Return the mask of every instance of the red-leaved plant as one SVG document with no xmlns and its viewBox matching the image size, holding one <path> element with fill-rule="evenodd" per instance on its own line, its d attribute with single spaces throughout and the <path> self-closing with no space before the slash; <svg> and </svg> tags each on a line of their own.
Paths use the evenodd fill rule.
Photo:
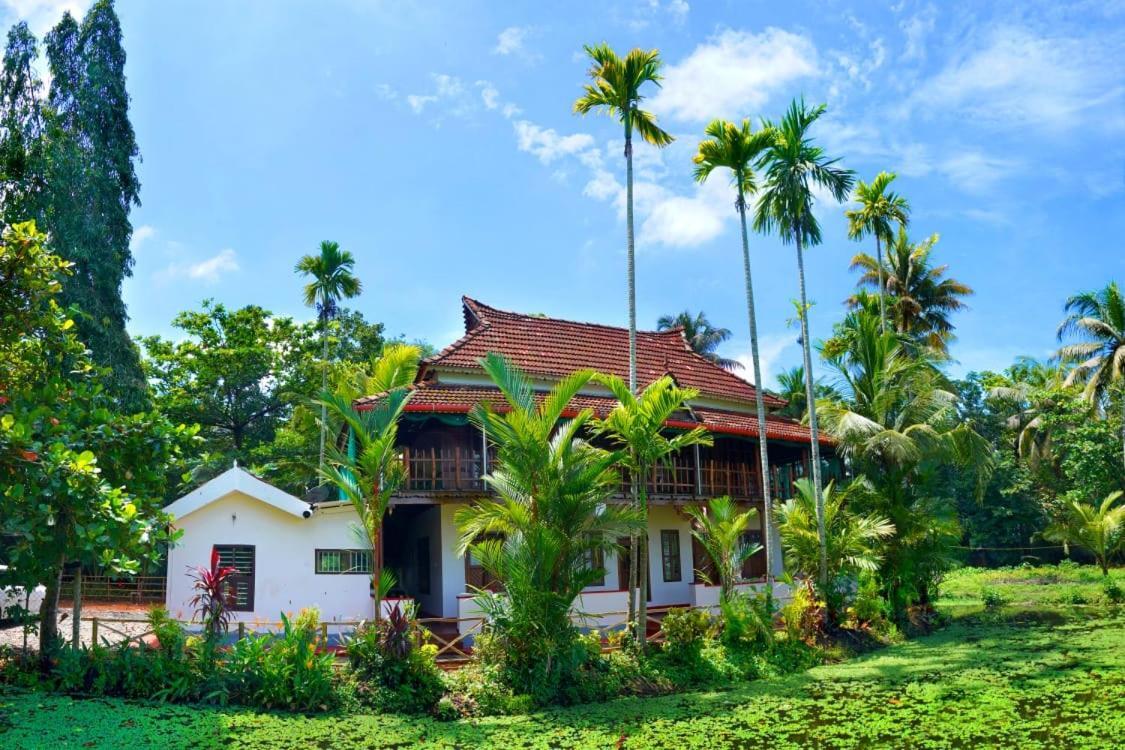
<svg viewBox="0 0 1125 750">
<path fill-rule="evenodd" d="M 190 602 L 202 624 L 206 642 L 213 644 L 221 633 L 226 632 L 229 626 L 230 613 L 228 607 L 228 599 L 230 584 L 230 577 L 237 572 L 237 568 L 219 565 L 220 560 L 218 550 L 213 547 L 209 569 L 201 566 L 194 568 L 189 567 L 189 575 L 193 581 L 193 589 L 197 592 Z"/>
</svg>

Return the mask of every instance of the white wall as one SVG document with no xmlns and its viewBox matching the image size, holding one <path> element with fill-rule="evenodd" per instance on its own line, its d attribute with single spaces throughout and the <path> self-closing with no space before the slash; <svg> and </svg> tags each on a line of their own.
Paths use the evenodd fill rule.
<svg viewBox="0 0 1125 750">
<path fill-rule="evenodd" d="M 696 565 L 693 559 L 690 529 L 690 522 L 673 507 L 666 505 L 652 505 L 649 510 L 649 563 L 652 595 L 650 605 L 688 605 L 691 601 L 691 586 Z M 674 530 L 678 534 L 680 548 L 681 576 L 679 581 L 664 582 L 663 577 L 661 538 L 661 530 Z"/>
<path fill-rule="evenodd" d="M 404 525 L 403 534 L 406 554 L 409 558 L 411 564 L 405 571 L 395 571 L 400 577 L 400 583 L 405 591 L 418 601 L 420 608 L 427 614 L 442 616 L 443 604 L 443 568 L 441 556 L 442 542 L 441 506 L 433 505 L 426 508 Z M 419 573 L 415 567 L 414 551 L 417 540 L 427 536 L 429 540 L 430 557 L 429 562 L 430 594 L 419 594 Z"/>
<path fill-rule="evenodd" d="M 457 555 L 456 549 L 459 535 L 454 517 L 459 505 L 452 503 L 439 505 L 440 511 L 440 540 L 431 540 L 433 554 L 441 554 L 441 607 L 440 616 L 454 618 L 459 617 L 458 596 L 467 593 L 464 557 Z"/>
<path fill-rule="evenodd" d="M 373 618 L 374 610 L 369 588 L 370 576 L 358 574 L 318 575 L 314 573 L 314 550 L 318 548 L 362 548 L 367 545 L 357 537 L 353 527 L 357 520 L 353 509 L 348 506 L 320 508 L 308 520 L 286 513 L 242 493 L 235 493 L 177 519 L 173 526 L 184 530 L 183 538 L 169 553 L 166 605 L 174 617 L 188 621 L 193 615 L 189 602 L 193 595 L 187 567 L 209 566 L 212 546 L 218 544 L 252 545 L 256 547 L 254 612 L 250 613 L 233 613 L 232 620 L 267 622 L 277 621 L 281 612 L 292 613 L 309 606 L 319 607 L 323 621 L 349 621 Z"/>
</svg>

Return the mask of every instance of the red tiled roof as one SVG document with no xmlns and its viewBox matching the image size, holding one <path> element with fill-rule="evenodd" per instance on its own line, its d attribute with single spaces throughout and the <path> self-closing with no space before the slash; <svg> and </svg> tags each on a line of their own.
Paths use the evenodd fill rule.
<svg viewBox="0 0 1125 750">
<path fill-rule="evenodd" d="M 465 386 L 436 384 L 432 382 L 422 382 L 411 386 L 412 395 L 404 410 L 411 413 L 442 413 L 465 414 L 478 402 L 486 401 L 502 412 L 507 404 L 497 388 L 485 386 Z M 755 437 L 759 435 L 757 419 L 754 415 L 721 410 L 694 407 L 692 411 L 698 421 L 669 420 L 668 427 L 689 429 L 701 425 L 713 433 Z M 767 419 L 767 439 L 807 443 L 810 439 L 809 429 L 794 421 L 770 415 Z M 578 395 L 569 405 L 567 416 L 572 416 L 582 409 L 590 408 L 599 416 L 605 416 L 617 403 L 616 399 L 606 396 Z M 358 400 L 359 408 L 378 400 L 378 395 Z M 828 445 L 832 441 L 822 435 L 821 442 Z M 537 398 L 542 398 L 544 393 L 536 393 Z"/>
<path fill-rule="evenodd" d="M 628 375 L 628 330 L 624 328 L 535 316 L 498 310 L 464 296 L 463 302 L 467 334 L 424 363 L 422 368 L 436 367 L 480 370 L 479 360 L 489 352 L 501 353 L 522 370 L 534 376 L 559 378 L 581 368 L 615 374 L 625 380 Z M 642 387 L 664 375 L 671 375 L 681 387 L 698 389 L 703 396 L 751 405 L 756 399 L 753 385 L 692 351 L 683 337 L 681 329 L 677 328 L 665 332 L 637 331 L 638 382 Z M 783 406 L 785 401 L 767 393 L 764 398 L 769 407 Z"/>
</svg>

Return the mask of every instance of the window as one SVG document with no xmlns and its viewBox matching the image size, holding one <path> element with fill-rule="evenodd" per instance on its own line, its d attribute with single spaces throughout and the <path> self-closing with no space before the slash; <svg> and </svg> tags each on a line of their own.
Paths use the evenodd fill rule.
<svg viewBox="0 0 1125 750">
<path fill-rule="evenodd" d="M 682 581 L 679 532 L 675 530 L 661 530 L 661 542 L 663 577 L 664 582 L 677 582 Z"/>
<path fill-rule="evenodd" d="M 430 549 L 429 537 L 419 537 L 415 543 L 415 560 L 418 571 L 418 591 L 420 594 L 427 595 L 431 593 L 431 582 Z"/>
<path fill-rule="evenodd" d="M 239 612 L 253 612 L 254 605 L 255 547 L 246 545 L 215 545 L 214 550 L 218 555 L 220 567 L 231 567 L 237 571 L 229 577 L 226 592 L 227 606 L 230 611 Z"/>
<path fill-rule="evenodd" d="M 591 586 L 605 586 L 604 554 L 603 550 L 600 549 L 596 550 L 586 550 L 584 554 L 586 567 L 589 570 L 595 570 L 599 569 L 603 572 L 601 578 L 594 581 L 589 584 Z"/>
<path fill-rule="evenodd" d="M 372 551 L 363 549 L 316 549 L 315 554 L 315 574 L 365 574 L 369 575 L 373 572 Z"/>
</svg>

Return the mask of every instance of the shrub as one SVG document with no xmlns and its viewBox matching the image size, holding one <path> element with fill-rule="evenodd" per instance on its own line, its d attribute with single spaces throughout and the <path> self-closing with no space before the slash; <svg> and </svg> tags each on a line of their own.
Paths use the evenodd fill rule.
<svg viewBox="0 0 1125 750">
<path fill-rule="evenodd" d="M 478 662 L 474 662 L 446 675 L 447 695 L 440 700 L 435 710 L 436 715 L 443 719 L 519 714 L 529 712 L 535 707 L 530 695 L 516 695 L 502 680 L 497 667 Z"/>
<path fill-rule="evenodd" d="M 1072 605 L 1084 605 L 1089 603 L 1088 595 L 1082 590 L 1076 587 L 1069 587 L 1062 591 L 1058 598 L 1060 603 Z"/>
<path fill-rule="evenodd" d="M 890 614 L 888 605 L 882 594 L 882 588 L 877 576 L 873 572 L 865 571 L 860 574 L 853 602 L 849 610 L 849 615 L 856 625 L 860 627 L 869 627 L 879 630 L 885 629 Z"/>
<path fill-rule="evenodd" d="M 773 625 L 774 605 L 763 593 L 753 595 L 736 592 L 721 603 L 721 613 L 723 624 L 721 635 L 723 643 L 729 646 L 755 646 L 761 648 L 770 648 L 774 640 L 774 629 Z"/>
<path fill-rule="evenodd" d="M 1116 605 L 1125 602 L 1125 591 L 1120 584 L 1113 579 L 1106 577 L 1102 583 L 1102 587 L 1103 593 L 1108 603 Z"/>
<path fill-rule="evenodd" d="M 981 600 L 987 610 L 994 610 L 999 608 L 1008 603 L 1008 599 L 997 590 L 986 587 L 982 587 L 980 594 Z"/>
<path fill-rule="evenodd" d="M 415 620 L 415 607 L 409 606 L 403 610 L 396 604 L 389 617 L 375 624 L 367 623 L 361 625 L 347 641 L 347 651 L 350 664 L 359 681 L 356 687 L 357 697 L 362 703 L 382 711 L 393 711 L 405 713 L 420 713 L 432 711 L 444 692 L 444 685 L 440 671 L 436 664 L 437 647 L 430 645 L 422 645 L 422 634 Z"/>
<path fill-rule="evenodd" d="M 661 623 L 661 630 L 664 636 L 664 650 L 671 660 L 685 663 L 697 660 L 704 643 L 713 633 L 714 627 L 713 619 L 707 611 L 698 609 L 672 608 L 667 611 Z"/>
</svg>

